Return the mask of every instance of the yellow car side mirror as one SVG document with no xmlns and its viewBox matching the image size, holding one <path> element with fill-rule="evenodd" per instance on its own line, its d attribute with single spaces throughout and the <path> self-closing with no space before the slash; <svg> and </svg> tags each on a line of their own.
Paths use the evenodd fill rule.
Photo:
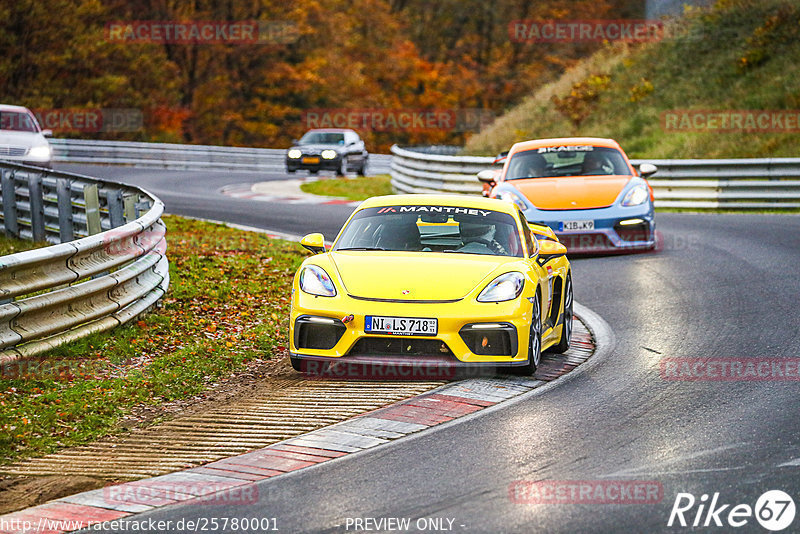
<svg viewBox="0 0 800 534">
<path fill-rule="evenodd" d="M 565 255 L 567 254 L 567 250 L 566 246 L 559 242 L 544 239 L 539 241 L 539 257 L 548 260 L 556 257 Z"/>
<path fill-rule="evenodd" d="M 558 239 L 556 235 L 552 229 L 548 226 L 542 223 L 528 223 L 529 228 L 534 234 L 548 237 L 556 242 Z"/>
<path fill-rule="evenodd" d="M 313 253 L 317 254 L 325 252 L 324 236 L 320 233 L 313 233 L 305 236 L 300 240 L 300 244 L 307 249 Z"/>
</svg>

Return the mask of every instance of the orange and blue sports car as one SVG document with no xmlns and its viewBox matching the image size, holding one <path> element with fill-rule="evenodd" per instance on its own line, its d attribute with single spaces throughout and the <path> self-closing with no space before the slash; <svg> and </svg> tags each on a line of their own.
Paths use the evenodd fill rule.
<svg viewBox="0 0 800 534">
<path fill-rule="evenodd" d="M 638 170 L 634 168 L 621 148 L 613 139 L 584 138 L 559 138 L 527 141 L 512 145 L 501 172 L 489 170 L 480 172 L 478 178 L 490 187 L 489 197 L 514 201 L 529 221 L 547 225 L 552 228 L 571 253 L 584 253 L 652 249 L 656 245 L 653 192 L 645 177 L 657 172 L 655 165 L 643 163 Z"/>
<path fill-rule="evenodd" d="M 571 268 L 564 248 L 549 228 L 528 223 L 512 202 L 460 195 L 398 195 L 371 198 L 360 205 L 345 224 L 330 250 L 326 250 L 322 234 L 309 234 L 300 242 L 315 254 L 303 262 L 294 281 L 290 320 L 290 349 L 292 366 L 301 372 L 332 363 L 451 368 L 508 368 L 526 375 L 535 372 L 542 350 L 564 352 L 569 348 L 573 301 Z"/>
</svg>

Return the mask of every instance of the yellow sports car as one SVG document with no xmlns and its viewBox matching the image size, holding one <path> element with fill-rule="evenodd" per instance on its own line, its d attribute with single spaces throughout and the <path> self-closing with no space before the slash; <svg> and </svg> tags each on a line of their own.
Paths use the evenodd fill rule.
<svg viewBox="0 0 800 534">
<path fill-rule="evenodd" d="M 518 207 L 510 201 L 455 195 L 398 195 L 372 198 L 362 203 L 348 219 L 328 252 L 321 233 L 306 235 L 300 243 L 316 254 L 304 260 L 294 279 L 290 320 L 290 349 L 292 366 L 299 371 L 311 372 L 333 361 L 399 366 L 459 368 L 472 366 L 509 368 L 525 375 L 534 373 L 543 350 L 567 351 L 571 339 L 573 295 L 570 265 L 563 246 L 548 226 L 529 225 Z"/>
</svg>

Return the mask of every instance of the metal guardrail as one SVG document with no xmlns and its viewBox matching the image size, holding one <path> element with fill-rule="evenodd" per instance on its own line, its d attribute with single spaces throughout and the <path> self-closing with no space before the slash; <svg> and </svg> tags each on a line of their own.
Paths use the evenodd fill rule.
<svg viewBox="0 0 800 534">
<path fill-rule="evenodd" d="M 698 209 L 800 209 L 800 158 L 764 158 L 754 159 L 631 160 L 634 165 L 646 162 L 658 165 L 658 173 L 648 180 L 653 187 L 656 207 Z M 475 176 L 481 170 L 493 168 L 494 157 L 458 156 L 442 154 L 440 148 L 421 150 L 393 146 L 391 166 L 392 184 L 396 191 L 407 193 L 449 192 L 453 193 L 480 194 L 482 186 Z"/>
<path fill-rule="evenodd" d="M 51 242 L 55 245 L 0 257 L 0 363 L 39 354 L 64 343 L 126 323 L 154 305 L 166 291 L 169 281 L 165 234 L 166 228 L 160 218 L 164 210 L 164 204 L 152 195 L 136 187 L 104 182 L 80 175 L 0 162 L 2 218 L 6 234 L 15 237 Z"/>
<path fill-rule="evenodd" d="M 706 209 L 796 209 L 800 207 L 800 158 L 754 158 L 750 159 L 734 159 L 646 160 L 658 166 L 659 172 L 648 180 L 654 190 L 656 207 Z M 645 160 L 631 160 L 635 166 Z"/>
<path fill-rule="evenodd" d="M 119 165 L 180 170 L 194 170 L 205 169 L 277 172 L 285 172 L 285 149 L 270 149 L 239 147 L 226 147 L 201 145 L 62 139 L 50 139 L 55 162 Z M 369 154 L 369 172 L 376 174 L 388 173 L 391 156 L 380 154 Z"/>
</svg>

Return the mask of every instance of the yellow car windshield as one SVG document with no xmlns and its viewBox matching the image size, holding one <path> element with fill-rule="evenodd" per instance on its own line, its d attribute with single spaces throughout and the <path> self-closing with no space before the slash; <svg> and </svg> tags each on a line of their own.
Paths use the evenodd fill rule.
<svg viewBox="0 0 800 534">
<path fill-rule="evenodd" d="M 333 250 L 440 252 L 522 257 L 522 248 L 516 222 L 510 214 L 495 211 L 447 206 L 387 206 L 361 209 L 347 225 Z"/>
</svg>

